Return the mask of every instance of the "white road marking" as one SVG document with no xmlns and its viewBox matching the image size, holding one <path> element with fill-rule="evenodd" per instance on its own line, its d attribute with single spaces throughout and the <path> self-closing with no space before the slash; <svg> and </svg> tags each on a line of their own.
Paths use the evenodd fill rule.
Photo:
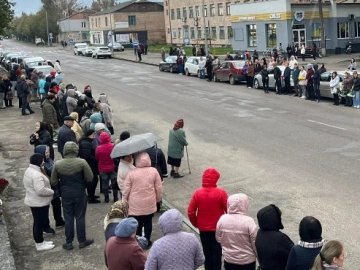
<svg viewBox="0 0 360 270">
<path fill-rule="evenodd" d="M 321 122 L 316 121 L 312 120 L 307 119 L 309 120 L 306 121 L 313 123 L 316 123 L 317 124 L 326 126 L 331 127 L 336 129 L 345 130 L 346 130 L 345 128 L 332 125 Z"/>
</svg>

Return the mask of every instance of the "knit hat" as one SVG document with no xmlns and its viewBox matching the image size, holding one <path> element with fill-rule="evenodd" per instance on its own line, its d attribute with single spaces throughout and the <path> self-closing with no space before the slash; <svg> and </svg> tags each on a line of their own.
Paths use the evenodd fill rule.
<svg viewBox="0 0 360 270">
<path fill-rule="evenodd" d="M 102 130 L 107 130 L 107 129 L 104 123 L 97 123 L 95 126 L 95 132 L 97 132 L 97 133 Z"/>
<path fill-rule="evenodd" d="M 33 154 L 30 158 L 30 164 L 35 165 L 39 167 L 40 167 L 43 162 L 44 158 L 44 156 L 38 153 Z"/>
<path fill-rule="evenodd" d="M 314 217 L 310 216 L 305 216 L 301 221 L 299 225 L 299 233 L 301 241 L 308 242 L 317 242 L 322 240 L 322 227 L 320 221 Z"/>
<path fill-rule="evenodd" d="M 183 119 L 178 119 L 175 124 L 173 130 L 176 130 L 180 128 L 183 128 L 184 124 L 184 123 Z"/>
<path fill-rule="evenodd" d="M 136 219 L 132 217 L 128 218 L 126 218 L 120 221 L 118 225 L 116 226 L 115 231 L 115 235 L 118 237 L 129 237 L 134 233 L 136 232 L 138 225 L 138 223 Z"/>
<path fill-rule="evenodd" d="M 216 184 L 220 177 L 220 173 L 214 168 L 210 167 L 205 170 L 202 176 L 202 186 L 205 187 L 216 187 Z"/>
</svg>

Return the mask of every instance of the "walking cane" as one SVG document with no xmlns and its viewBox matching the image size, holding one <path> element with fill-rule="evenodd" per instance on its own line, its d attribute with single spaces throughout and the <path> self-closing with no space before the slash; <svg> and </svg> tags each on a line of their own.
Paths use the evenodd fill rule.
<svg viewBox="0 0 360 270">
<path fill-rule="evenodd" d="M 189 174 L 191 174 L 190 163 L 189 162 L 189 158 L 187 146 L 185 146 L 187 158 L 188 167 L 189 171 Z"/>
</svg>

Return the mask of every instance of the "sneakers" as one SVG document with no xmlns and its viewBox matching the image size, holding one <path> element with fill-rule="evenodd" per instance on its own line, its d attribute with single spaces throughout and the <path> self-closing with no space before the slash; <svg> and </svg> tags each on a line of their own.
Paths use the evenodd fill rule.
<svg viewBox="0 0 360 270">
<path fill-rule="evenodd" d="M 55 235 L 55 230 L 50 227 L 48 228 L 46 228 L 43 232 L 43 234 L 48 235 Z"/>
<path fill-rule="evenodd" d="M 83 241 L 85 242 L 79 243 L 79 249 L 81 249 L 86 247 L 94 243 L 94 240 L 93 239 L 89 239 L 87 240 Z"/>
<path fill-rule="evenodd" d="M 49 241 L 45 241 L 41 243 L 36 243 L 35 246 L 37 251 L 44 251 L 53 249 L 56 246 L 52 243 L 54 242 Z"/>
<path fill-rule="evenodd" d="M 72 250 L 73 248 L 73 247 L 72 243 L 65 243 L 62 245 L 63 249 L 68 250 Z"/>
</svg>

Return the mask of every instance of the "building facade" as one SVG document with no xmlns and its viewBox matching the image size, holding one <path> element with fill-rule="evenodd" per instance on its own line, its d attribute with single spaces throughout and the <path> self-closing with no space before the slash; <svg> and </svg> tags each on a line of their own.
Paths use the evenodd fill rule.
<svg viewBox="0 0 360 270">
<path fill-rule="evenodd" d="M 166 34 L 166 42 L 169 44 L 183 45 L 181 44 L 204 44 L 206 39 L 210 45 L 220 46 L 221 45 L 230 45 L 232 39 L 233 33 L 231 25 L 231 21 L 230 6 L 233 4 L 240 4 L 246 2 L 255 2 L 256 0 L 247 1 L 245 0 L 240 1 L 228 0 L 164 0 L 164 11 Z"/>
<path fill-rule="evenodd" d="M 70 16 L 67 18 L 58 21 L 59 31 L 58 41 L 67 41 L 68 43 L 83 42 L 89 42 L 90 40 L 89 15 L 93 14 L 94 12 L 90 10 L 84 10 Z"/>
<path fill-rule="evenodd" d="M 281 42 L 283 48 L 290 44 L 301 46 L 303 44 L 309 48 L 314 42 L 319 48 L 321 39 L 321 25 L 318 5 L 312 0 L 299 0 L 290 2 L 286 0 L 269 0 L 264 3 L 250 3 L 231 6 L 231 20 L 234 34 L 232 42 L 234 50 L 264 51 L 278 47 Z M 355 43 L 360 43 L 360 4 L 353 1 L 324 1 L 323 8 L 326 49 L 328 53 L 339 53 L 345 50 L 346 45 L 350 42 Z"/>
<path fill-rule="evenodd" d="M 164 43 L 165 41 L 165 26 L 163 12 L 163 4 L 144 0 L 135 0 L 120 4 L 110 9 L 91 15 L 89 19 L 90 25 L 90 44 L 109 44 L 112 38 L 114 42 L 119 42 L 125 44 L 131 43 L 136 40 L 141 43 L 153 44 Z"/>
</svg>

